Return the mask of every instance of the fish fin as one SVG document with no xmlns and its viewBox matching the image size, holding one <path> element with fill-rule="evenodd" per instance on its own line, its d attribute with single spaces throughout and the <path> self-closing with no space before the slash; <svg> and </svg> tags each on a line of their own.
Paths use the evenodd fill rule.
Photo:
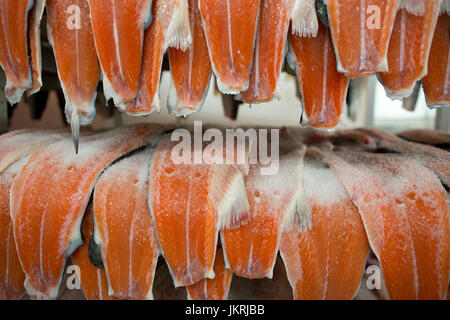
<svg viewBox="0 0 450 320">
<path fill-rule="evenodd" d="M 315 8 L 315 0 L 296 0 L 293 10 L 291 18 L 292 22 L 292 33 L 304 37 L 313 37 L 317 36 L 318 30 L 318 21 Z"/>
<path fill-rule="evenodd" d="M 249 212 L 250 208 L 248 203 L 247 194 L 243 177 L 241 171 L 234 165 L 213 165 L 213 170 L 209 193 L 210 200 L 216 209 L 218 214 L 219 229 L 230 228 L 236 227 L 249 219 Z"/>
<path fill-rule="evenodd" d="M 188 0 L 178 0 L 176 5 L 168 28 L 166 42 L 166 47 L 174 47 L 183 51 L 185 51 L 191 46 L 192 42 L 192 37 L 190 27 L 188 4 Z"/>
<path fill-rule="evenodd" d="M 426 4 L 425 1 L 427 0 L 402 0 L 399 5 L 399 10 L 404 9 L 411 14 L 418 16 L 422 16 L 425 15 L 426 8 Z"/>
</svg>

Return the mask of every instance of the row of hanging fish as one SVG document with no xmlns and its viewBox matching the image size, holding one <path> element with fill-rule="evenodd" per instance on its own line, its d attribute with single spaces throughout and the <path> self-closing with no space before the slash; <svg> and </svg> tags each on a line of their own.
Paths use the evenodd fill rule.
<svg viewBox="0 0 450 320">
<path fill-rule="evenodd" d="M 35 299 L 54 299 L 59 297 L 66 260 L 70 258 L 79 269 L 78 275 L 86 299 L 151 299 L 158 257 L 162 255 L 169 268 L 174 287 L 186 287 L 190 299 L 227 299 L 233 277 L 253 279 L 272 278 L 277 254 L 281 254 L 294 299 L 352 299 L 358 291 L 370 247 L 379 261 L 390 299 L 445 299 L 449 285 L 450 257 L 450 205 L 447 191 L 450 184 L 450 135 L 434 131 L 409 131 L 396 134 L 370 129 L 341 130 L 332 134 L 294 129 L 282 130 L 278 173 L 271 175 L 261 175 L 262 164 L 235 165 L 212 162 L 200 164 L 178 164 L 171 155 L 179 148 L 162 126 L 139 124 L 96 134 L 82 134 L 79 154 L 71 154 L 72 143 L 69 134 L 57 131 L 19 130 L 0 136 L 0 298 L 17 299 L 26 294 Z"/>
<path fill-rule="evenodd" d="M 107 99 L 113 99 L 116 106 L 132 115 L 146 115 L 160 110 L 158 89 L 164 52 L 168 49 L 171 74 L 171 85 L 167 103 L 169 110 L 179 116 L 186 116 L 200 110 L 208 90 L 212 73 L 216 76 L 218 88 L 223 94 L 236 94 L 238 99 L 251 104 L 279 99 L 278 81 L 284 62 L 285 55 L 289 48 L 288 60 L 292 70 L 296 71 L 304 109 L 310 126 L 317 128 L 332 128 L 337 125 L 345 105 L 349 79 L 376 74 L 391 98 L 403 98 L 411 95 L 416 83 L 421 79 L 429 107 L 449 105 L 450 0 L 351 0 L 347 1 L 331 0 L 249 0 L 242 1 L 188 0 L 138 0 L 105 2 L 100 0 L 30 0 L 26 1 L 0 0 L 0 63 L 6 74 L 6 96 L 11 103 L 17 103 L 24 92 L 31 95 L 41 87 L 40 19 L 46 6 L 48 35 L 54 51 L 58 73 L 66 100 L 66 115 L 77 137 L 79 124 L 89 124 L 95 116 L 94 102 L 98 83 L 101 78 Z"/>
</svg>

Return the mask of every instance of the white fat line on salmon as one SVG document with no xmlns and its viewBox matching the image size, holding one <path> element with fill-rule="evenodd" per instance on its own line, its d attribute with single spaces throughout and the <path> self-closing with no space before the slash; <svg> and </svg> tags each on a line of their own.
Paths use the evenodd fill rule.
<svg viewBox="0 0 450 320">
<path fill-rule="evenodd" d="M 261 175 L 275 175 L 279 169 L 279 129 L 259 129 L 250 128 L 246 130 L 240 128 L 236 129 L 226 129 L 224 138 L 224 131 L 213 128 L 208 128 L 203 134 L 203 128 L 202 121 L 194 121 L 194 139 L 193 144 L 190 130 L 180 128 L 173 131 L 171 135 L 171 141 L 179 143 L 174 146 L 171 152 L 171 159 L 174 164 L 217 164 L 240 165 L 247 166 L 253 164 L 258 164 L 262 165 L 260 169 Z M 204 142 L 211 142 L 204 148 L 203 149 Z M 267 148 L 270 143 L 270 156 Z M 270 138 L 267 134 L 270 130 Z M 194 151 L 192 157 L 192 148 Z"/>
<path fill-rule="evenodd" d="M 366 12 L 366 4 L 365 0 L 361 0 L 360 7 L 360 30 L 361 34 L 360 35 L 360 62 L 359 69 L 361 72 L 361 63 L 365 62 L 367 58 L 366 45 L 366 30 L 365 26 L 366 18 L 365 20 Z"/>
<path fill-rule="evenodd" d="M 401 10 L 401 23 L 400 40 L 400 44 L 399 62 L 400 64 L 399 69 L 402 73 L 404 71 L 405 53 L 406 32 L 406 12 L 405 10 Z"/>
</svg>

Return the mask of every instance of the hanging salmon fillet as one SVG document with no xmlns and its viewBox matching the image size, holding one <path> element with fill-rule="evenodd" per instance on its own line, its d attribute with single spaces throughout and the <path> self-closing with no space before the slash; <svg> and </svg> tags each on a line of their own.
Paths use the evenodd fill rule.
<svg viewBox="0 0 450 320">
<path fill-rule="evenodd" d="M 428 61 L 428 74 L 422 80 L 422 82 L 428 107 L 450 106 L 450 38 L 449 34 L 450 30 L 450 0 L 443 0 L 432 43 L 430 54 Z"/>
<path fill-rule="evenodd" d="M 7 133 L 0 136 L 0 174 L 12 164 L 22 158 L 34 152 L 43 146 L 44 146 L 67 137 L 62 132 L 49 130 L 23 129 L 22 130 L 18 130 Z"/>
<path fill-rule="evenodd" d="M 212 69 L 205 38 L 198 2 L 198 0 L 189 0 L 189 13 L 192 42 L 191 46 L 185 51 L 178 48 L 169 48 L 170 69 L 172 78 L 167 105 L 170 113 L 174 111 L 177 116 L 186 116 L 200 110 L 208 92 Z"/>
<path fill-rule="evenodd" d="M 116 106 L 120 106 L 136 97 L 138 90 L 139 77 L 141 70 L 144 31 L 150 23 L 152 18 L 151 11 L 152 0 L 89 0 L 90 11 L 95 45 L 100 63 L 103 76 L 102 78 L 105 96 L 107 100 L 113 99 Z"/>
<path fill-rule="evenodd" d="M 109 168 L 102 174 L 95 188 L 94 195 L 94 208 L 96 231 L 96 240 L 100 245 L 109 286 L 109 294 L 122 299 L 153 299 L 152 288 L 155 271 L 159 253 L 159 249 L 155 231 L 147 200 L 148 194 L 149 164 L 151 153 L 147 150 L 120 161 Z"/>
<path fill-rule="evenodd" d="M 0 0 L 0 64 L 5 73 L 6 79 L 5 95 L 10 104 L 15 104 L 19 102 L 24 92 L 28 89 L 32 87 L 32 80 L 30 66 L 28 56 L 28 42 L 27 38 L 28 22 L 28 14 L 31 9 L 33 4 L 33 0 L 12 1 L 8 0 Z"/>
<path fill-rule="evenodd" d="M 94 216 L 91 202 L 88 206 L 84 215 L 81 227 L 81 231 L 84 242 L 72 255 L 72 261 L 79 269 L 79 276 L 83 292 L 87 300 L 114 300 L 115 298 L 108 295 L 108 285 L 105 270 L 97 268 L 90 262 L 88 249 L 90 241 L 94 234 Z"/>
<path fill-rule="evenodd" d="M 228 0 L 224 1 L 208 0 L 199 0 L 199 4 L 207 43 L 214 73 L 216 77 L 219 90 L 223 93 L 228 94 L 237 94 L 248 89 L 255 41 L 258 23 L 260 0 Z"/>
<path fill-rule="evenodd" d="M 280 251 L 293 292 L 294 299 L 320 300 L 325 299 L 352 299 L 358 291 L 369 250 L 369 246 L 363 224 L 357 208 L 343 186 L 330 169 L 319 163 L 310 159 L 305 162 L 304 177 L 305 192 L 310 206 L 312 217 L 312 226 L 310 230 L 301 232 L 296 225 L 282 233 L 280 247 Z"/>
<path fill-rule="evenodd" d="M 427 74 L 427 66 L 431 44 L 439 13 L 441 0 L 403 0 L 398 11 L 388 50 L 388 59 L 389 71 L 378 73 L 378 77 L 385 88 L 387 95 L 392 98 L 401 98 L 410 96 L 413 92 L 416 82 L 422 78 Z"/>
<path fill-rule="evenodd" d="M 213 270 L 215 274 L 215 279 L 204 279 L 192 285 L 186 287 L 189 300 L 227 300 L 231 283 L 233 273 L 229 270 L 225 268 L 224 258 L 222 249 L 217 249 Z"/>
<path fill-rule="evenodd" d="M 30 55 L 30 60 L 32 76 L 32 86 L 27 92 L 28 95 L 31 95 L 39 91 L 42 86 L 42 80 L 41 76 L 42 72 L 41 39 L 40 25 L 45 5 L 45 0 L 34 0 L 33 7 L 29 16 L 28 29 L 28 36 Z"/>
<path fill-rule="evenodd" d="M 283 227 L 291 226 L 294 222 L 294 216 L 299 215 L 307 216 L 309 212 L 303 189 L 303 159 L 305 148 L 299 148 L 280 157 L 279 168 L 278 172 L 274 175 L 265 176 L 260 174 L 260 165 L 251 165 L 249 173 L 245 178 L 245 185 L 250 207 L 250 218 L 247 223 L 236 228 L 226 228 L 221 232 L 222 243 L 227 268 L 231 270 L 235 275 L 251 279 L 257 279 L 266 277 L 271 279 L 278 252 L 278 248 Z"/>
<path fill-rule="evenodd" d="M 236 166 L 230 165 L 189 164 L 174 162 L 171 155 L 179 151 L 180 146 L 170 142 L 168 136 L 157 147 L 150 165 L 150 174 L 149 201 L 156 226 L 160 248 L 168 265 L 176 287 L 191 285 L 205 278 L 214 279 L 213 267 L 216 251 L 218 232 L 225 227 L 236 227 L 243 221 L 248 220 L 248 203 L 242 174 Z M 186 158 L 190 164 L 195 162 L 190 158 Z"/>
<path fill-rule="evenodd" d="M 192 41 L 189 22 L 188 0 L 155 0 L 153 3 L 153 19 L 144 36 L 144 48 L 142 70 L 139 82 L 139 91 L 136 99 L 126 104 L 126 112 L 131 115 L 147 115 L 151 113 L 160 111 L 159 92 L 159 86 L 163 57 L 165 52 L 168 47 L 173 47 L 181 49 L 183 51 L 189 47 Z"/>
<path fill-rule="evenodd" d="M 269 102 L 275 98 L 279 99 L 278 81 L 284 59 L 286 40 L 292 13 L 296 0 L 262 0 L 259 18 L 259 24 L 254 52 L 249 86 L 248 90 L 240 94 L 239 99 L 247 103 L 254 103 Z"/>
<path fill-rule="evenodd" d="M 338 71 L 344 73 L 347 77 L 354 78 L 364 77 L 379 72 L 388 71 L 388 67 L 387 54 L 389 42 L 394 24 L 399 2 L 401 0 L 327 0 L 327 8 L 330 27 L 337 59 L 337 67 Z"/>
<path fill-rule="evenodd" d="M 315 128 L 333 128 L 338 125 L 341 114 L 346 102 L 346 97 L 349 83 L 349 79 L 344 75 L 337 72 L 336 65 L 336 60 L 329 28 L 325 27 L 320 21 L 317 37 L 310 38 L 302 37 L 292 34 L 289 35 L 290 43 L 296 62 L 297 76 L 301 92 L 304 109 L 308 118 L 308 124 Z"/>
<path fill-rule="evenodd" d="M 67 139 L 53 144 L 34 153 L 15 180 L 11 192 L 11 213 L 14 223 L 14 233 L 18 252 L 21 263 L 26 275 L 25 287 L 29 295 L 36 298 L 54 298 L 58 297 L 58 292 L 65 261 L 82 242 L 80 230 L 83 215 L 96 180 L 106 166 L 122 155 L 146 144 L 150 137 L 158 133 L 162 129 L 158 126 L 141 124 L 140 125 L 128 126 L 107 132 L 82 138 L 83 145 L 78 154 L 74 155 L 71 151 L 71 142 Z"/>
<path fill-rule="evenodd" d="M 49 35 L 49 40 L 52 45 L 58 70 L 58 74 L 64 94 L 66 102 L 65 111 L 67 120 L 71 125 L 76 152 L 78 148 L 79 125 L 85 125 L 91 123 L 95 115 L 95 108 L 94 104 L 96 96 L 96 90 L 100 75 L 100 70 L 95 49 L 91 25 L 89 17 L 90 15 L 88 3 L 84 0 L 67 1 L 47 0 L 47 27 Z"/>
<path fill-rule="evenodd" d="M 380 263 L 386 285 L 391 299 L 444 299 L 448 288 L 450 261 L 450 239 L 449 222 L 450 216 L 446 193 L 440 182 L 434 174 L 414 160 L 391 154 L 372 154 L 361 152 L 321 152 L 315 149 L 314 153 L 328 164 L 343 184 L 357 206 L 362 217 L 370 244 Z"/>
</svg>

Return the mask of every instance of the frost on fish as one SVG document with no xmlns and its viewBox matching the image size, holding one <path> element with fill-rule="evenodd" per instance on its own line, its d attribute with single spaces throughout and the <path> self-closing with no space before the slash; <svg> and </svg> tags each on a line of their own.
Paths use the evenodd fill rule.
<svg viewBox="0 0 450 320">
<path fill-rule="evenodd" d="M 412 94 L 418 80 L 422 79 L 428 73 L 427 66 L 433 36 L 438 18 L 439 11 L 441 0 L 429 0 L 409 1 L 403 0 L 400 5 L 400 10 L 398 11 L 388 50 L 388 59 L 389 71 L 378 73 L 378 78 L 383 85 L 388 96 L 392 99 L 397 99 L 407 97 Z M 418 28 L 422 31 L 417 32 Z"/>
<path fill-rule="evenodd" d="M 149 205 L 155 222 L 160 249 L 167 263 L 176 287 L 190 285 L 206 278 L 213 279 L 215 275 L 213 270 L 213 266 L 217 243 L 218 233 L 221 227 L 236 227 L 248 219 L 248 203 L 242 174 L 235 165 L 194 164 L 193 159 L 187 159 L 190 163 L 174 163 L 172 155 L 183 152 L 166 137 L 157 147 L 150 165 Z"/>
<path fill-rule="evenodd" d="M 385 131 L 374 129 L 358 129 L 358 131 L 365 133 L 377 140 L 378 147 L 387 150 L 397 152 L 414 159 L 418 161 L 437 175 L 444 185 L 450 187 L 450 153 L 444 150 L 418 143 L 406 141 L 391 133 Z"/>
<path fill-rule="evenodd" d="M 185 50 L 174 48 L 169 48 L 169 54 L 171 77 L 167 106 L 170 113 L 174 112 L 176 116 L 187 116 L 200 110 L 208 93 L 212 70 L 207 47 L 197 0 L 189 0 L 189 19 L 192 42 L 190 46 Z"/>
<path fill-rule="evenodd" d="M 274 99 L 278 98 L 278 90 L 279 78 L 284 61 L 286 41 L 288 32 L 291 15 L 295 0 L 277 0 L 275 1 L 263 0 L 261 4 L 258 29 L 256 43 L 254 51 L 249 87 L 246 91 L 243 92 L 236 98 L 247 103 L 257 103 L 268 102 Z"/>
<path fill-rule="evenodd" d="M 144 31 L 149 25 L 152 18 L 152 0 L 132 0 L 122 1 L 114 0 L 106 2 L 101 0 L 89 0 L 90 12 L 90 16 L 92 23 L 92 29 L 95 42 L 95 46 L 103 75 L 103 84 L 105 96 L 108 100 L 112 98 L 116 106 L 121 107 L 127 102 L 131 101 L 137 96 L 139 85 L 139 78 L 141 71 L 144 37 Z"/>
<path fill-rule="evenodd" d="M 90 202 L 83 217 L 83 221 L 81 226 L 81 230 L 84 242 L 72 255 L 72 261 L 79 269 L 79 274 L 77 274 L 81 283 L 82 289 L 86 299 L 91 300 L 112 300 L 115 298 L 108 296 L 108 285 L 106 275 L 104 270 L 95 267 L 90 260 L 88 250 L 89 244 L 94 232 L 94 219 L 93 215 L 92 202 Z"/>
<path fill-rule="evenodd" d="M 450 39 L 449 35 L 450 15 L 450 1 L 446 0 L 441 4 L 440 15 L 435 30 L 428 62 L 428 74 L 422 79 L 422 83 L 428 107 L 430 108 L 450 106 Z"/>
<path fill-rule="evenodd" d="M 224 259 L 222 249 L 217 249 L 214 265 L 215 279 L 204 279 L 192 285 L 186 287 L 187 291 L 187 295 L 189 300 L 227 300 L 231 284 L 233 273 L 229 270 L 225 268 Z"/>
<path fill-rule="evenodd" d="M 109 286 L 108 295 L 123 299 L 153 299 L 152 286 L 159 253 L 159 249 L 154 226 L 147 203 L 148 189 L 150 150 L 146 149 L 116 163 L 107 169 L 101 176 L 95 188 L 94 195 L 94 205 L 95 227 L 101 249 L 102 258 Z"/>
<path fill-rule="evenodd" d="M 40 148 L 51 143 L 56 142 L 66 137 L 61 131 L 48 130 L 26 129 L 21 130 L 18 130 L 7 133 L 0 136 L 0 173 L 7 169 L 9 166 L 25 156 L 29 155 Z"/>
<path fill-rule="evenodd" d="M 100 69 L 95 48 L 91 24 L 89 6 L 87 2 L 83 0 L 77 0 L 70 3 L 53 0 L 47 0 L 46 4 L 48 37 L 54 53 L 59 77 L 66 102 L 65 111 L 67 121 L 71 124 L 76 150 L 80 125 L 86 125 L 92 122 L 95 116 L 95 108 L 94 104 L 97 92 L 97 87 L 100 76 Z M 76 6 L 80 12 L 73 14 L 79 14 L 79 21 L 71 21 L 67 17 L 67 12 L 71 12 L 71 6 Z"/>
<path fill-rule="evenodd" d="M 213 71 L 215 75 L 219 91 L 225 94 L 237 94 L 248 89 L 258 23 L 258 17 L 260 9 L 260 0 L 254 0 L 245 1 L 227 0 L 222 1 L 210 0 L 199 0 L 199 6 L 208 49 Z"/>
<path fill-rule="evenodd" d="M 303 231 L 296 227 L 284 231 L 281 237 L 280 252 L 286 268 L 287 276 L 293 291 L 294 299 L 352 299 L 358 290 L 369 249 L 369 246 L 362 221 L 357 209 L 344 187 L 329 168 L 323 164 L 306 157 L 304 172 L 304 181 L 306 196 L 311 210 L 312 218 L 311 229 Z"/>
<path fill-rule="evenodd" d="M 147 115 L 154 112 L 160 112 L 159 87 L 162 63 L 165 51 L 170 46 L 184 50 L 188 49 L 192 42 L 192 38 L 189 23 L 188 0 L 155 0 L 153 3 L 153 18 L 149 28 L 145 31 L 142 69 L 139 82 L 139 91 L 137 97 L 132 101 L 126 103 L 126 112 L 131 115 L 136 116 Z"/>
<path fill-rule="evenodd" d="M 150 137 L 156 134 L 162 129 L 158 126 L 141 124 L 132 126 L 127 126 L 108 132 L 81 138 L 82 143 L 78 154 L 74 155 L 72 151 L 72 143 L 69 138 L 52 144 L 35 152 L 14 181 L 11 191 L 11 215 L 14 221 L 14 232 L 19 257 L 26 276 L 26 289 L 29 294 L 42 298 L 57 298 L 58 291 L 66 258 L 81 244 L 80 224 L 94 185 L 101 172 L 112 162 L 123 155 L 146 144 Z"/>
<path fill-rule="evenodd" d="M 329 164 L 359 209 L 371 247 L 379 260 L 390 298 L 395 299 L 444 299 L 448 287 L 450 262 L 449 234 L 449 210 L 446 193 L 440 182 L 432 172 L 414 160 L 391 154 L 372 154 L 360 152 L 321 152 L 315 149 L 312 154 Z"/>
<path fill-rule="evenodd" d="M 337 72 L 336 65 L 336 58 L 329 29 L 319 22 L 319 28 L 316 37 L 312 38 L 308 38 L 300 37 L 294 34 L 289 35 L 291 53 L 289 60 L 295 59 L 296 72 L 301 93 L 303 106 L 307 116 L 309 125 L 315 128 L 322 129 L 331 129 L 337 126 L 340 120 L 346 103 L 346 99 L 349 83 L 349 78 L 342 74 Z"/>
<path fill-rule="evenodd" d="M 39 91 L 42 86 L 42 65 L 41 42 L 41 35 L 40 28 L 41 20 L 43 15 L 45 4 L 45 0 L 34 0 L 33 8 L 30 14 L 29 13 L 28 39 L 30 55 L 30 60 L 32 76 L 32 88 L 26 91 L 29 96 Z"/>
<path fill-rule="evenodd" d="M 5 96 L 10 104 L 15 104 L 20 101 L 24 92 L 32 87 L 32 77 L 28 54 L 28 43 L 27 39 L 28 21 L 28 15 L 33 5 L 33 0 L 25 0 L 23 1 L 0 1 L 0 65 L 3 69 L 6 77 Z"/>
<path fill-rule="evenodd" d="M 398 6 L 400 0 L 349 0 L 345 1 L 337 0 L 327 0 L 327 9 L 332 38 L 336 54 L 338 71 L 345 74 L 348 78 L 357 78 L 366 76 L 380 72 L 384 72 L 388 71 L 388 67 L 387 54 L 389 42 L 393 28 Z"/>
<path fill-rule="evenodd" d="M 405 140 L 429 145 L 433 145 L 441 148 L 450 147 L 450 133 L 442 131 L 427 129 L 412 129 L 403 131 L 395 133 Z"/>
<path fill-rule="evenodd" d="M 316 13 L 315 4 L 315 0 L 295 0 L 295 4 L 292 13 L 292 33 L 301 37 L 316 37 L 319 27 Z"/>
<path fill-rule="evenodd" d="M 14 179 L 29 158 L 25 157 L 13 164 L 7 169 L 0 174 L 0 299 L 5 300 L 16 299 L 20 299 L 25 293 L 24 283 L 25 275 L 20 264 L 15 245 L 12 220 L 10 216 L 10 189 Z"/>
<path fill-rule="evenodd" d="M 250 216 L 248 221 L 236 228 L 224 228 L 221 233 L 222 245 L 224 252 L 226 268 L 231 270 L 236 275 L 251 279 L 267 278 L 271 279 L 277 255 L 282 230 L 295 228 L 294 223 L 298 224 L 300 229 L 305 230 L 310 224 L 310 216 L 307 203 L 305 199 L 303 187 L 303 159 L 305 148 L 299 148 L 280 157 L 279 170 L 275 175 L 261 175 L 261 165 L 251 165 L 249 173 L 245 178 L 245 186 L 250 208 Z"/>
</svg>

